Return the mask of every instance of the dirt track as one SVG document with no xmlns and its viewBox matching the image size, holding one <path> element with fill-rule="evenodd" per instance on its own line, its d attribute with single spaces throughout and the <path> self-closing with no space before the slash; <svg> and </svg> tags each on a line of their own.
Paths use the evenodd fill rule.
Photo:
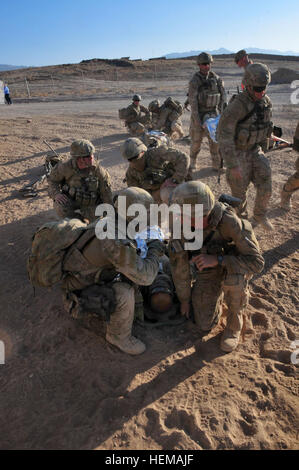
<svg viewBox="0 0 299 470">
<path fill-rule="evenodd" d="M 37 198 L 23 199 L 18 192 L 21 187 L 41 175 L 44 154 L 47 150 L 42 142 L 45 138 L 58 152 L 67 157 L 70 143 L 77 138 L 89 138 L 95 145 L 101 162 L 111 173 L 114 190 L 122 186 L 126 165 L 120 155 L 120 147 L 126 135 L 115 111 L 126 103 L 128 91 L 112 100 L 100 100 L 21 104 L 1 108 L 0 130 L 1 226 L 1 300 L 0 339 L 5 342 L 6 364 L 0 366 L 1 407 L 0 420 L 0 449 L 7 449 L 215 449 L 298 449 L 298 384 L 295 365 L 291 363 L 292 342 L 298 338 L 298 280 L 298 194 L 294 198 L 294 209 L 288 214 L 277 208 L 281 183 L 292 173 L 296 155 L 290 149 L 269 154 L 273 172 L 273 193 L 270 216 L 275 228 L 274 234 L 268 235 L 258 228 L 256 233 L 266 260 L 264 272 L 253 279 L 249 310 L 255 331 L 232 354 L 223 354 L 219 348 L 220 325 L 201 341 L 192 322 L 186 322 L 179 327 L 147 328 L 135 325 L 135 332 L 147 345 L 147 352 L 139 357 L 127 357 L 104 341 L 105 324 L 91 322 L 89 329 L 79 326 L 67 316 L 62 307 L 59 287 L 50 291 L 37 289 L 35 295 L 27 279 L 25 262 L 33 232 L 41 223 L 56 218 L 44 186 L 40 187 Z M 220 188 L 212 171 L 206 142 L 199 157 L 201 167 L 197 176 L 210 185 L 217 195 L 229 191 L 223 176 Z M 278 106 L 275 111 L 275 123 L 283 126 L 285 138 L 291 138 L 298 118 L 298 107 Z M 185 90 L 179 93 L 169 85 L 164 94 L 173 94 L 183 100 Z M 183 122 L 188 134 L 189 114 L 185 112 Z M 188 145 L 180 144 L 180 148 L 188 152 Z M 251 187 L 250 208 L 254 191 Z"/>
</svg>

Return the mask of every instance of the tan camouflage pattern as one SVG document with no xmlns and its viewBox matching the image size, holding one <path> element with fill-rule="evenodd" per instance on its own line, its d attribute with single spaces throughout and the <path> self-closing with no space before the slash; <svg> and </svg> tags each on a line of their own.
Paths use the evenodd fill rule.
<svg viewBox="0 0 299 470">
<path fill-rule="evenodd" d="M 299 189 L 299 157 L 298 157 L 295 164 L 296 172 L 288 178 L 287 182 L 285 183 L 283 187 L 283 191 L 289 194 L 289 197 L 291 197 L 291 193 L 292 193 Z"/>
<path fill-rule="evenodd" d="M 147 256 L 144 260 L 137 254 L 136 249 L 130 240 L 100 240 L 94 236 L 87 246 L 80 250 L 76 247 L 76 243 L 69 249 L 64 262 L 63 269 L 67 274 L 62 285 L 63 289 L 68 293 L 76 290 L 80 290 L 93 284 L 99 280 L 109 282 L 113 280 L 118 273 L 122 273 L 127 278 L 135 284 L 147 286 L 152 284 L 157 275 L 159 267 L 159 254 L 153 247 L 149 246 Z M 122 279 L 121 281 L 112 283 L 116 296 L 116 308 L 110 319 L 107 329 L 108 337 L 114 335 L 120 341 L 130 336 L 134 317 L 135 298 L 134 287 Z M 94 232 L 94 225 L 89 230 Z"/>
<path fill-rule="evenodd" d="M 226 177 L 231 189 L 233 196 L 241 198 L 242 204 L 239 209 L 239 215 L 247 216 L 247 190 L 251 181 L 256 189 L 256 195 L 254 211 L 254 216 L 258 219 L 263 218 L 266 214 L 269 201 L 271 196 L 272 190 L 271 168 L 268 160 L 265 156 L 261 147 L 267 147 L 267 138 L 255 144 L 248 150 L 239 150 L 236 139 L 240 121 L 244 120 L 254 107 L 254 102 L 248 92 L 244 91 L 234 97 L 222 114 L 218 125 L 217 136 L 221 154 L 227 169 Z M 272 103 L 267 95 L 261 101 L 261 105 L 264 110 L 264 118 L 265 126 L 269 125 L 269 130 L 271 127 Z M 253 115 L 242 123 L 242 129 L 252 128 L 256 119 L 256 112 Z M 242 180 L 235 179 L 231 172 L 231 168 L 240 167 L 242 172 Z"/>
<path fill-rule="evenodd" d="M 190 156 L 192 169 L 196 168 L 196 159 L 201 147 L 201 143 L 204 136 L 208 137 L 209 146 L 212 159 L 212 164 L 214 168 L 219 168 L 220 160 L 218 145 L 217 143 L 213 142 L 205 128 L 202 128 L 204 117 L 208 115 L 213 116 L 217 116 L 221 111 L 226 101 L 226 95 L 222 79 L 212 71 L 209 71 L 207 76 L 202 75 L 200 72 L 195 73 L 189 83 L 188 100 L 191 107 L 191 117 L 189 133 L 191 140 Z M 203 84 L 209 84 L 209 91 L 220 93 L 220 101 L 218 105 L 211 108 L 205 107 L 202 89 Z"/>
<path fill-rule="evenodd" d="M 152 179 L 150 175 L 152 170 L 160 170 L 166 173 L 165 174 L 166 178 L 174 178 L 179 183 L 185 180 L 188 170 L 190 161 L 188 155 L 176 149 L 163 146 L 160 146 L 156 148 L 150 148 L 145 152 L 144 157 L 146 159 L 146 163 L 144 171 L 140 172 L 130 166 L 129 167 L 126 173 L 126 178 L 127 186 L 134 186 L 142 188 L 148 191 L 152 196 L 154 191 L 160 190 L 161 184 L 163 183 L 153 183 Z"/>
<path fill-rule="evenodd" d="M 91 221 L 95 219 L 95 213 L 94 215 L 96 205 L 100 203 L 107 203 L 112 204 L 112 197 L 111 182 L 109 173 L 98 163 L 93 167 L 81 170 L 77 167 L 76 160 L 70 159 L 65 162 L 61 162 L 56 165 L 51 172 L 48 178 L 48 195 L 54 200 L 56 196 L 62 192 L 62 189 L 65 184 L 72 188 L 71 193 L 77 189 L 85 189 L 82 185 L 82 178 L 95 177 L 98 183 L 96 191 L 97 198 L 95 204 L 92 204 L 86 207 L 78 204 L 70 194 L 68 196 L 69 202 L 63 206 L 54 201 L 54 208 L 59 216 L 59 217 L 63 218 L 67 217 L 71 218 L 76 216 L 75 210 L 80 209 L 81 213 Z"/>
<path fill-rule="evenodd" d="M 176 133 L 178 134 L 178 137 L 182 137 L 184 134 L 182 127 L 182 122 L 180 118 L 181 114 L 180 114 L 172 108 L 167 106 L 164 104 L 159 108 L 158 112 L 152 112 L 152 127 L 156 130 L 160 130 L 164 132 L 171 137 Z"/>
<path fill-rule="evenodd" d="M 141 135 L 145 130 L 145 125 L 150 122 L 150 112 L 145 106 L 141 105 L 137 106 L 133 103 L 127 107 L 128 116 L 125 121 L 125 125 L 128 129 L 128 131 L 132 136 Z"/>
<path fill-rule="evenodd" d="M 213 268 L 205 269 L 201 272 L 190 265 L 189 258 L 192 254 L 183 249 L 185 239 L 180 240 L 180 250 L 177 246 L 177 241 L 170 240 L 169 254 L 173 279 L 178 297 L 180 302 L 192 302 L 196 324 L 203 330 L 209 330 L 217 322 L 220 315 L 223 296 L 229 308 L 228 327 L 237 332 L 241 323 L 242 312 L 247 303 L 248 295 L 248 281 L 252 275 L 261 271 L 265 263 L 250 223 L 248 221 L 239 219 L 233 210 L 218 202 L 214 207 L 209 217 L 209 227 L 203 231 L 203 239 L 205 239 L 211 231 L 211 227 L 217 228 L 210 242 L 202 248 L 201 253 L 206 254 L 223 255 L 223 263 Z"/>
<path fill-rule="evenodd" d="M 295 165 L 295 173 L 289 177 L 287 181 L 284 185 L 281 193 L 281 197 L 283 205 L 283 206 L 291 208 L 290 202 L 292 197 L 293 193 L 299 189 L 299 156 L 296 160 Z M 293 147 L 298 153 L 299 151 L 299 121 L 298 123 L 295 131 Z"/>
</svg>

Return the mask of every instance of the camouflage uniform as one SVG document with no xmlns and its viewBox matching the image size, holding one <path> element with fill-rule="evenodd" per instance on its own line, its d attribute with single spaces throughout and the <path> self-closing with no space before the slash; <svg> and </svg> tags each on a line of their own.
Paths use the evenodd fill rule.
<svg viewBox="0 0 299 470">
<path fill-rule="evenodd" d="M 136 106 L 133 102 L 132 104 L 128 106 L 127 111 L 127 117 L 125 121 L 125 125 L 128 129 L 129 135 L 135 136 L 143 134 L 145 130 L 145 125 L 150 123 L 150 114 L 148 110 L 145 106 L 141 105 Z"/>
<path fill-rule="evenodd" d="M 299 189 L 299 156 L 295 163 L 296 172 L 288 178 L 287 182 L 284 185 L 281 192 L 281 204 L 280 202 L 281 207 L 287 210 L 291 209 L 291 198 L 294 192 Z M 295 133 L 293 147 L 299 153 L 299 121 Z"/>
<path fill-rule="evenodd" d="M 159 105 L 157 100 L 149 104 L 149 109 L 152 114 L 152 127 L 156 130 L 160 130 L 164 132 L 168 135 L 173 138 L 179 138 L 183 137 L 184 133 L 182 127 L 182 123 L 180 117 L 183 112 L 183 106 L 179 102 L 174 100 L 170 97 L 164 102 L 162 106 Z M 152 103 L 154 105 L 151 107 Z"/>
<path fill-rule="evenodd" d="M 210 211 L 206 211 L 209 215 L 207 228 L 203 230 L 203 246 L 199 253 L 218 256 L 218 266 L 210 268 L 205 268 L 201 272 L 189 261 L 195 255 L 194 251 L 185 251 L 184 246 L 185 239 L 171 240 L 169 246 L 169 253 L 173 279 L 178 298 L 181 303 L 192 302 L 195 321 L 201 330 L 208 331 L 217 323 L 220 317 L 223 297 L 227 305 L 229 312 L 226 330 L 238 337 L 242 327 L 243 317 L 242 313 L 247 306 L 249 294 L 248 287 L 248 282 L 252 275 L 261 271 L 264 265 L 264 261 L 251 225 L 247 220 L 239 219 L 231 207 L 218 202 L 214 204 L 213 196 L 208 187 L 211 196 Z M 185 183 L 176 188 L 172 197 L 172 202 L 183 203 L 176 196 L 176 191 L 189 192 L 188 185 L 192 183 Z M 207 186 L 195 181 L 197 185 L 207 188 Z M 186 198 L 185 203 L 192 202 Z M 198 199 L 198 203 L 204 202 Z M 219 265 L 219 256 L 221 257 Z"/>
<path fill-rule="evenodd" d="M 131 336 L 132 326 L 134 318 L 134 307 L 135 303 L 134 284 L 143 285 L 150 285 L 154 280 L 159 270 L 159 258 L 163 253 L 160 242 L 156 240 L 148 243 L 148 250 L 146 258 L 142 259 L 137 253 L 135 244 L 127 238 L 122 239 L 119 233 L 114 240 L 109 239 L 99 240 L 95 235 L 95 222 L 85 233 L 68 251 L 64 259 L 63 269 L 66 273 L 62 286 L 64 290 L 64 304 L 74 317 L 78 319 L 78 295 L 87 288 L 104 283 L 112 283 L 116 299 L 116 307 L 107 326 L 106 338 L 108 342 L 115 345 L 125 352 L 132 354 L 141 354 L 145 349 L 145 345 L 135 338 Z M 153 199 L 147 194 L 151 204 Z"/>
<path fill-rule="evenodd" d="M 191 139 L 190 158 L 190 169 L 193 170 L 196 168 L 196 162 L 197 156 L 200 151 L 202 141 L 204 137 L 208 138 L 209 147 L 212 161 L 212 165 L 214 169 L 219 169 L 221 160 L 219 153 L 218 144 L 212 140 L 207 129 L 203 126 L 204 122 L 207 118 L 217 116 L 221 111 L 226 102 L 226 96 L 222 79 L 217 74 L 210 70 L 207 75 L 203 75 L 200 71 L 194 74 L 189 83 L 188 99 L 191 107 L 191 117 L 189 133 Z"/>
<path fill-rule="evenodd" d="M 190 161 L 188 155 L 174 148 L 168 148 L 162 145 L 155 148 L 146 148 L 139 139 L 135 141 L 139 141 L 145 151 L 143 158 L 145 159 L 145 167 L 142 172 L 138 171 L 130 166 L 129 167 L 126 173 L 126 180 L 128 187 L 133 186 L 142 188 L 149 192 L 157 203 L 166 200 L 163 196 L 161 198 L 161 187 L 166 180 L 170 178 L 176 183 L 180 183 L 184 181 L 188 172 L 189 162 Z"/>
<path fill-rule="evenodd" d="M 239 208 L 239 215 L 247 218 L 247 191 L 251 181 L 256 188 L 256 196 L 254 210 L 254 218 L 257 222 L 266 220 L 266 214 L 268 205 L 272 191 L 272 182 L 270 165 L 262 149 L 267 148 L 267 139 L 270 137 L 273 127 L 271 120 L 272 112 L 272 105 L 269 98 L 266 94 L 262 99 L 255 101 L 247 90 L 234 96 L 220 118 L 217 131 L 217 138 L 222 156 L 227 167 L 226 177 L 232 191 L 232 195 L 241 199 L 242 203 Z M 231 170 L 240 166 L 242 174 L 241 180 L 234 177 Z M 248 66 L 246 70 L 250 70 L 250 68 L 260 64 L 253 64 Z"/>
<path fill-rule="evenodd" d="M 95 219 L 95 209 L 98 204 L 103 203 L 107 203 L 112 204 L 112 197 L 110 175 L 97 161 L 94 166 L 80 170 L 77 165 L 76 157 L 74 157 L 64 162 L 59 162 L 52 170 L 48 178 L 48 194 L 54 201 L 54 208 L 60 218 L 66 218 L 64 217 L 73 218 L 79 216 L 75 211 L 80 210 L 81 216 L 91 221 Z M 55 197 L 63 192 L 68 198 L 68 202 L 62 205 L 55 201 Z"/>
</svg>

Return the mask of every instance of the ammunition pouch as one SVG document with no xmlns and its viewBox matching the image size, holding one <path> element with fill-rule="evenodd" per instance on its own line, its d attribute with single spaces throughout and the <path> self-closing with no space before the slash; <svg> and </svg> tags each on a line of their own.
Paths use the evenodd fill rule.
<svg viewBox="0 0 299 470">
<path fill-rule="evenodd" d="M 80 207 L 86 207 L 91 205 L 95 205 L 98 197 L 97 192 L 98 182 L 96 178 L 86 178 L 86 184 L 88 188 L 87 190 L 81 188 L 71 187 L 67 184 L 62 185 L 62 192 L 68 196 L 77 203 Z"/>
<path fill-rule="evenodd" d="M 272 132 L 273 126 L 272 122 L 263 122 L 259 123 L 257 122 L 248 126 L 239 125 L 237 128 L 236 139 L 235 138 L 236 143 L 236 147 L 240 150 L 248 150 L 252 148 L 256 145 L 262 144 L 266 139 L 270 137 Z"/>
<path fill-rule="evenodd" d="M 103 283 L 102 285 L 94 284 L 83 289 L 66 293 L 64 297 L 64 302 L 65 306 L 74 319 L 81 319 L 87 316 L 95 316 L 108 322 L 109 322 L 111 314 L 115 311 L 116 305 L 116 295 L 111 283 Z"/>
</svg>

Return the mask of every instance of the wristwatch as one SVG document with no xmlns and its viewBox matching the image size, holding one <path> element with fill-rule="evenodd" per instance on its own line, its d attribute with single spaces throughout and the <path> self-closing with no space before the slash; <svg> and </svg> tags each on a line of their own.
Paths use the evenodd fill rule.
<svg viewBox="0 0 299 470">
<path fill-rule="evenodd" d="M 223 256 L 222 255 L 218 255 L 217 257 L 218 263 L 221 267 L 222 266 L 223 258 Z"/>
</svg>

